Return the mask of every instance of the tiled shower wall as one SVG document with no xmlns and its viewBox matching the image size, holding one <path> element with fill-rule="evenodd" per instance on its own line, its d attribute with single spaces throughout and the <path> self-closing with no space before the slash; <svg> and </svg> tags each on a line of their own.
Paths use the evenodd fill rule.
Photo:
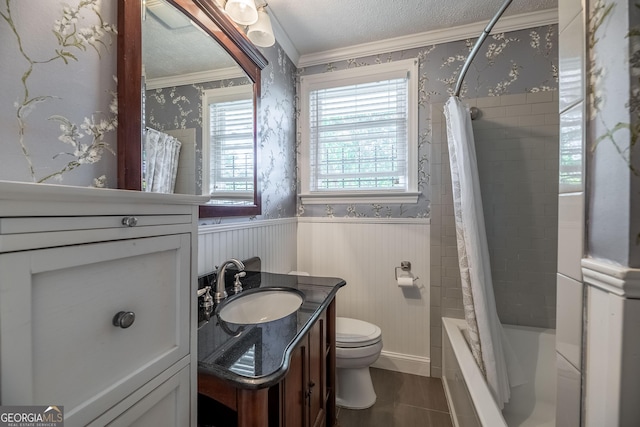
<svg viewBox="0 0 640 427">
<path fill-rule="evenodd" d="M 482 114 L 473 123 L 491 264 L 498 313 L 502 323 L 549 328 L 555 328 L 558 206 L 558 95 L 553 91 L 464 100 L 470 106 L 477 106 Z M 464 318 L 456 242 L 446 130 L 442 104 L 433 104 L 432 109 L 433 131 L 431 165 L 431 290 L 432 312 L 431 317 L 432 355 L 441 354 L 441 316 Z M 441 376 L 441 365 L 436 357 L 432 357 L 432 376 Z"/>
</svg>

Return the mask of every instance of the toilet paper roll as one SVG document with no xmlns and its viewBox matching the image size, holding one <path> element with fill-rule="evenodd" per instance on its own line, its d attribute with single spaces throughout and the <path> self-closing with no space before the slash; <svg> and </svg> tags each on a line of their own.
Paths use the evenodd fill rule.
<svg viewBox="0 0 640 427">
<path fill-rule="evenodd" d="M 414 284 L 413 277 L 410 277 L 404 276 L 402 277 L 398 277 L 397 279 L 397 283 L 399 287 L 412 287 Z"/>
</svg>

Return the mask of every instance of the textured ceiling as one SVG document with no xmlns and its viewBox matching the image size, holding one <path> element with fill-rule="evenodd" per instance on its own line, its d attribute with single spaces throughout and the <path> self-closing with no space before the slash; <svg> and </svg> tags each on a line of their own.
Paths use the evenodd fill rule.
<svg viewBox="0 0 640 427">
<path fill-rule="evenodd" d="M 268 0 L 268 11 L 279 23 L 299 55 L 306 55 L 404 36 L 480 22 L 487 23 L 505 0 Z M 143 60 L 148 78 L 171 76 L 192 72 L 230 67 L 235 64 L 229 55 L 164 0 L 147 0 L 148 13 L 143 28 Z M 557 8 L 557 0 L 514 0 L 505 13 L 506 16 Z M 264 4 L 265 0 L 256 0 L 257 5 Z"/>
<path fill-rule="evenodd" d="M 473 23 L 489 21 L 502 4 L 504 0 L 268 0 L 268 9 L 276 18 L 300 55 L 315 53 L 429 31 Z M 547 9 L 557 8 L 557 0 L 514 0 L 505 13 L 505 16 Z"/>
</svg>

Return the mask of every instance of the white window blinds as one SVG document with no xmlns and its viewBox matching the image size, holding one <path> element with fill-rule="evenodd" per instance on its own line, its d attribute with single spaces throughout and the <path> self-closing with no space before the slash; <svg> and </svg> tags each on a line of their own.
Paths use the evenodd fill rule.
<svg viewBox="0 0 640 427">
<path fill-rule="evenodd" d="M 371 190 L 407 190 L 407 179 L 408 77 L 403 77 L 309 91 L 310 183 L 310 191 Z"/>
<path fill-rule="evenodd" d="M 209 110 L 210 164 L 211 175 L 209 180 L 210 194 L 214 196 L 223 196 L 227 198 L 240 198 L 253 197 L 253 105 L 253 99 L 235 100 L 209 103 Z"/>
<path fill-rule="evenodd" d="M 413 58 L 310 75 L 303 75 L 300 79 L 300 127 L 301 137 L 299 161 L 300 175 L 300 199 L 303 204 L 367 203 L 416 203 L 420 193 L 418 189 L 418 100 L 419 66 L 417 58 Z"/>
</svg>

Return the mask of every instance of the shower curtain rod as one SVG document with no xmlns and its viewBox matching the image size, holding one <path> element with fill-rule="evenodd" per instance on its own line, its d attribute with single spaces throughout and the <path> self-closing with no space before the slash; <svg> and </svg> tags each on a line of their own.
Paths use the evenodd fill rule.
<svg viewBox="0 0 640 427">
<path fill-rule="evenodd" d="M 513 0 L 506 0 L 485 28 L 482 34 L 480 35 L 473 48 L 466 60 L 460 73 L 455 89 L 454 96 L 457 97 L 459 96 L 464 78 L 472 61 L 478 52 L 481 46 L 493 27 Z"/>
</svg>

